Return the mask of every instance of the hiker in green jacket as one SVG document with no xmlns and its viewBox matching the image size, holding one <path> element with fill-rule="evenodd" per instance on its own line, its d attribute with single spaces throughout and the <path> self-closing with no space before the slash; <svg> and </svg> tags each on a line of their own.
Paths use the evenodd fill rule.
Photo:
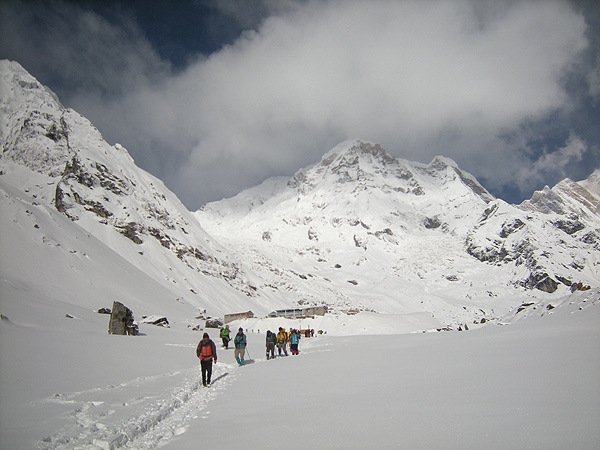
<svg viewBox="0 0 600 450">
<path fill-rule="evenodd" d="M 220 336 L 222 340 L 223 346 L 226 349 L 228 349 L 228 344 L 230 340 L 231 340 L 229 336 L 230 332 L 229 325 L 226 325 L 225 328 L 221 328 Z"/>
</svg>

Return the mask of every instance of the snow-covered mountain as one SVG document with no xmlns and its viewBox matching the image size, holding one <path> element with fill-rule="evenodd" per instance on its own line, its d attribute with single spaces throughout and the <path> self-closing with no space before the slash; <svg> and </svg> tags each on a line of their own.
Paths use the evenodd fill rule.
<svg viewBox="0 0 600 450">
<path fill-rule="evenodd" d="M 573 283 L 597 286 L 600 280 L 598 269 L 600 254 L 596 238 L 600 224 L 598 214 L 597 173 L 571 190 L 561 189 L 564 211 L 548 212 L 530 208 L 527 202 L 520 206 L 509 205 L 493 197 L 470 175 L 460 170 L 451 159 L 440 157 L 425 165 L 393 158 L 376 144 L 355 140 L 342 143 L 326 154 L 319 163 L 299 171 L 291 179 L 275 178 L 228 199 L 206 205 L 196 214 L 203 227 L 263 277 L 263 288 L 297 296 L 297 304 L 325 303 L 334 311 L 372 311 L 391 314 L 430 314 L 442 324 L 458 325 L 484 321 L 504 315 L 513 307 L 545 296 L 543 292 L 567 292 Z"/>
<path fill-rule="evenodd" d="M 275 309 L 312 305 L 327 305 L 331 313 L 322 320 L 344 325 L 350 334 L 374 332 L 470 326 L 500 318 L 524 304 L 543 302 L 577 288 L 599 285 L 599 171 L 583 182 L 566 180 L 515 207 L 495 198 L 471 176 L 446 157 L 437 157 L 428 165 L 394 158 L 378 145 L 357 140 L 345 141 L 326 153 L 319 162 L 291 176 L 270 179 L 229 199 L 209 204 L 196 213 L 189 212 L 161 181 L 137 167 L 123 146 L 107 144 L 94 126 L 81 115 L 62 106 L 55 95 L 14 62 L 2 61 L 0 65 L 0 176 L 3 249 L 7 249 L 0 268 L 4 300 L 9 294 L 93 309 L 111 305 L 113 300 L 121 300 L 137 314 L 167 315 L 183 324 L 197 324 L 200 312 L 220 317 L 227 313 L 251 310 L 260 317 Z M 3 311 L 18 314 L 16 305 L 3 301 Z"/>
<path fill-rule="evenodd" d="M 15 62 L 0 61 L 0 144 L 2 151 L 0 163 L 3 227 L 3 250 L 17 246 L 10 260 L 3 258 L 3 282 L 15 288 L 18 279 L 25 284 L 34 284 L 40 292 L 55 280 L 64 287 L 58 295 L 63 301 L 96 307 L 111 306 L 113 300 L 121 300 L 139 314 L 167 314 L 181 304 L 188 306 L 177 315 L 192 321 L 199 311 L 221 317 L 228 312 L 248 309 L 248 298 L 255 298 L 251 305 L 259 313 L 267 313 L 280 304 L 258 296 L 250 274 L 201 228 L 196 219 L 161 181 L 137 167 L 127 151 L 120 144 L 110 146 L 89 121 L 73 110 L 64 108 L 53 93 L 43 86 Z M 91 286 L 85 300 L 74 286 L 66 283 L 72 273 L 58 270 L 69 258 L 72 271 L 79 272 Z M 118 284 L 124 272 L 130 272 L 130 283 Z M 107 295 L 111 285 L 115 285 L 114 291 Z M 55 247 L 55 252 L 49 252 L 47 246 Z M 34 273 L 26 267 L 37 267 Z"/>
</svg>

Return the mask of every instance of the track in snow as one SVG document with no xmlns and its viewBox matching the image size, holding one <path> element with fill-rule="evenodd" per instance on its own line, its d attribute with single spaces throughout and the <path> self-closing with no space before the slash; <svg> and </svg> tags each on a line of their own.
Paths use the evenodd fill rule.
<svg viewBox="0 0 600 450">
<path fill-rule="evenodd" d="M 179 372 L 174 372 L 155 376 L 138 378 L 119 385 L 111 385 L 68 394 L 57 394 L 39 403 L 63 403 L 74 407 L 60 417 L 61 423 L 67 422 L 58 431 L 38 442 L 34 448 L 38 450 L 57 450 L 80 449 L 84 450 L 151 449 L 164 445 L 174 437 L 184 433 L 192 420 L 207 416 L 206 406 L 212 400 L 232 382 L 235 377 L 232 373 L 236 365 L 219 363 L 213 366 L 213 381 L 210 388 L 202 387 L 199 368 L 192 368 Z M 164 389 L 164 383 L 177 386 L 171 389 Z M 167 393 L 157 396 L 152 394 L 157 392 Z"/>
</svg>

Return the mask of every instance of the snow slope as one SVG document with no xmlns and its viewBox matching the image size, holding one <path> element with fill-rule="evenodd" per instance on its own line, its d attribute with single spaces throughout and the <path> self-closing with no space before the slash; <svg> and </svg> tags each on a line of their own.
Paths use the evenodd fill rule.
<svg viewBox="0 0 600 450">
<path fill-rule="evenodd" d="M 0 160 L 0 171 L 4 193 L 3 213 L 12 218 L 3 229 L 4 238 L 12 242 L 19 241 L 23 233 L 42 239 L 61 241 L 80 234 L 96 237 L 107 249 L 113 251 L 117 266 L 103 259 L 104 272 L 119 272 L 106 276 L 119 278 L 128 271 L 143 271 L 147 280 L 162 285 L 140 290 L 137 299 L 131 287 L 126 298 L 134 298 L 130 305 L 144 303 L 147 290 L 163 298 L 163 307 L 153 307 L 153 314 L 169 315 L 171 303 L 184 303 L 188 305 L 187 321 L 193 319 L 199 310 L 221 318 L 225 313 L 253 308 L 262 315 L 283 304 L 278 299 L 261 296 L 254 286 L 253 274 L 247 272 L 241 264 L 230 257 L 226 250 L 202 229 L 195 218 L 162 182 L 136 166 L 133 160 L 122 146 L 108 144 L 93 125 L 75 111 L 64 108 L 50 92 L 15 62 L 0 61 L 0 144 L 3 150 Z M 70 289 L 60 278 L 73 278 L 69 268 L 64 274 L 57 269 L 63 266 L 62 253 L 45 251 L 44 267 L 57 268 L 42 276 L 52 276 L 64 301 L 81 304 L 77 291 Z M 110 306 L 113 300 L 123 296 L 113 295 L 98 279 L 89 297 L 105 297 Z M 75 268 L 91 278 L 96 266 L 90 258 L 79 258 Z M 53 228 L 35 227 L 35 217 L 48 216 L 54 218 L 46 224 Z M 30 254 L 16 254 L 24 267 L 28 265 L 27 258 L 39 251 L 33 248 Z M 79 251 L 78 242 L 71 242 L 68 250 Z M 6 259 L 5 266 L 10 272 L 17 272 Z M 123 271 L 123 259 L 133 266 Z M 21 223 L 17 216 L 31 218 Z M 72 221 L 72 226 L 67 225 L 63 218 Z M 61 230 L 54 227 L 59 221 Z"/>
<path fill-rule="evenodd" d="M 57 322 L 52 326 L 35 325 L 44 319 L 30 315 L 28 323 L 6 318 L 0 321 L 0 437 L 3 449 L 123 449 L 244 447 L 249 450 L 279 447 L 292 449 L 313 448 L 385 449 L 402 448 L 498 449 L 511 448 L 552 449 L 591 449 L 599 445 L 600 395 L 600 354 L 596 351 L 600 339 L 599 290 L 573 293 L 553 309 L 513 313 L 513 324 L 485 326 L 468 332 L 418 333 L 395 335 L 343 336 L 326 335 L 300 340 L 300 355 L 265 361 L 263 333 L 248 331 L 249 364 L 237 368 L 230 350 L 219 349 L 211 388 L 202 388 L 195 348 L 201 335 L 184 330 L 141 324 L 142 337 L 107 336 L 107 317 L 84 309 L 73 311 L 78 317 L 71 320 L 50 309 L 47 313 Z M 217 343 L 217 330 L 209 331 Z"/>
</svg>

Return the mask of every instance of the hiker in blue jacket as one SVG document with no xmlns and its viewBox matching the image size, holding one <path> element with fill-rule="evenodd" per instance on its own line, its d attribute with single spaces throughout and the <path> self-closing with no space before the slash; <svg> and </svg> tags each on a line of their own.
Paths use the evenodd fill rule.
<svg viewBox="0 0 600 450">
<path fill-rule="evenodd" d="M 299 334 L 296 330 L 292 330 L 290 336 L 289 335 L 290 347 L 292 355 L 298 355 L 299 353 L 298 347 L 300 338 Z"/>
<path fill-rule="evenodd" d="M 243 365 L 244 361 L 245 349 L 247 344 L 245 335 L 242 328 L 240 328 L 234 339 L 235 350 L 234 351 L 234 355 L 239 365 Z"/>
</svg>

